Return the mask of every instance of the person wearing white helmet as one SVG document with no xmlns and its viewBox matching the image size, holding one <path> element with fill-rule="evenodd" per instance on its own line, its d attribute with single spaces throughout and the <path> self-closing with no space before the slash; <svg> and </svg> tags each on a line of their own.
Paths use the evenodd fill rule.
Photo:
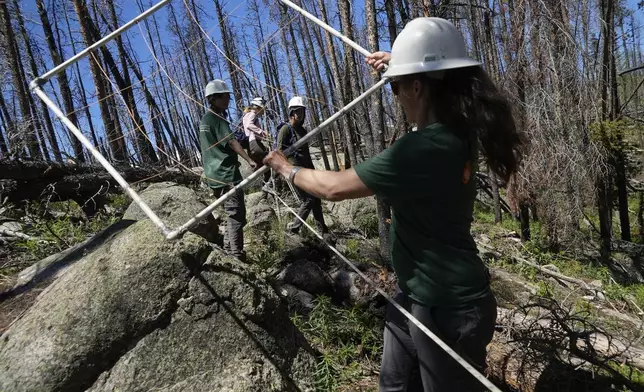
<svg viewBox="0 0 644 392">
<path fill-rule="evenodd" d="M 263 154 L 261 153 L 266 153 L 267 149 L 261 141 L 269 134 L 260 127 L 259 119 L 264 113 L 265 104 L 263 98 L 259 97 L 252 99 L 249 106 L 245 111 L 242 121 L 244 131 L 249 141 L 249 149 L 251 152 L 251 156 L 256 153 Z"/>
<path fill-rule="evenodd" d="M 307 131 L 303 126 L 306 115 L 306 108 L 304 100 L 301 96 L 295 96 L 289 100 L 288 107 L 288 112 L 289 120 L 279 128 L 277 138 L 277 150 L 283 151 L 291 146 L 301 138 L 306 135 Z M 321 200 L 296 186 L 295 188 L 301 201 L 301 203 L 298 213 L 303 219 L 307 219 L 308 215 L 312 212 L 317 225 L 323 235 L 329 237 L 329 231 L 324 219 L 322 208 Z M 290 164 L 300 167 L 314 169 L 314 167 L 309 149 L 308 144 L 304 144 L 293 152 L 289 158 Z M 301 228 L 302 223 L 299 219 L 295 218 L 287 225 L 287 230 L 293 234 L 297 234 Z"/>
<path fill-rule="evenodd" d="M 251 100 L 250 105 L 247 109 L 242 119 L 242 123 L 245 134 L 248 138 L 249 144 L 249 150 L 251 158 L 257 163 L 258 167 L 262 166 L 262 161 L 268 152 L 268 150 L 263 141 L 270 135 L 260 127 L 259 117 L 263 115 L 265 111 L 265 103 L 263 98 L 258 97 Z M 264 175 L 263 179 L 266 187 L 266 185 L 270 179 L 270 171 L 267 171 Z M 266 196 L 266 192 L 264 192 L 264 196 Z"/>
<path fill-rule="evenodd" d="M 239 168 L 238 155 L 245 159 L 252 168 L 256 168 L 256 164 L 247 154 L 244 149 L 234 137 L 231 131 L 229 123 L 225 118 L 230 101 L 230 91 L 225 82 L 218 79 L 208 83 L 205 89 L 205 94 L 209 107 L 206 113 L 202 116 L 199 126 L 199 139 L 204 170 L 204 182 L 212 189 L 215 196 L 219 197 L 243 180 Z M 227 215 L 227 233 L 224 237 L 224 251 L 245 262 L 246 258 L 243 248 L 243 228 L 246 223 L 246 217 L 244 197 L 243 191 L 238 191 L 234 196 L 229 198 L 223 205 Z"/>
<path fill-rule="evenodd" d="M 499 91 L 478 62 L 468 57 L 463 37 L 452 23 L 440 18 L 422 17 L 409 22 L 394 41 L 391 53 L 377 52 L 367 57 L 367 63 L 378 69 L 388 67 L 383 76 L 391 80 L 391 89 L 398 99 L 409 122 L 416 125 L 417 130 L 406 134 L 381 153 L 347 170 L 337 172 L 306 169 L 292 164 L 279 152 L 271 152 L 264 162 L 300 188 L 321 198 L 335 201 L 377 195 L 383 197 L 392 208 L 391 239 L 391 262 L 398 279 L 399 291 L 394 299 L 480 371 L 485 368 L 486 347 L 493 337 L 496 315 L 496 301 L 490 289 L 489 273 L 478 252 L 470 231 L 476 194 L 475 175 L 477 169 L 479 145 L 489 168 L 506 181 L 518 170 L 522 158 L 523 138 L 514 121 L 510 103 Z M 391 305 L 387 313 L 384 336 L 384 348 L 380 374 L 380 391 L 472 391 L 485 390 L 482 385 L 417 327 L 408 321 Z"/>
</svg>

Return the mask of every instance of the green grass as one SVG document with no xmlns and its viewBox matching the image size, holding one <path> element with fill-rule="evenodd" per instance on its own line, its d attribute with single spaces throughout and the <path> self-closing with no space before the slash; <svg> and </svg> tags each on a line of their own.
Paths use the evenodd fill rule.
<svg viewBox="0 0 644 392">
<path fill-rule="evenodd" d="M 565 275 L 587 278 L 587 279 L 600 280 L 603 282 L 608 282 L 611 276 L 610 270 L 605 266 L 591 260 L 581 261 L 573 256 L 568 254 L 564 251 L 554 252 L 545 249 L 539 241 L 528 241 L 523 244 L 523 253 L 541 265 L 553 264 Z"/>
<path fill-rule="evenodd" d="M 271 226 L 269 230 L 264 231 L 256 230 L 251 230 L 249 234 L 252 240 L 248 250 L 249 255 L 260 269 L 267 270 L 276 265 L 284 254 L 285 246 L 285 226 L 279 222 L 275 217 L 271 222 Z"/>
<path fill-rule="evenodd" d="M 9 276 L 37 261 L 82 242 L 96 233 L 117 222 L 131 201 L 126 195 L 111 195 L 108 200 L 111 208 L 110 212 L 101 211 L 95 216 L 89 219 L 84 214 L 79 205 L 72 201 L 45 203 L 33 203 L 23 209 L 15 209 L 7 215 L 18 217 L 27 217 L 22 221 L 30 223 L 25 224 L 23 232 L 33 238 L 29 240 L 17 241 L 8 245 L 11 257 L 14 261 L 0 271 L 2 275 Z M 55 214 L 54 218 L 49 217 L 45 212 Z"/>
<path fill-rule="evenodd" d="M 637 214 L 639 209 L 639 195 L 635 192 L 629 192 L 627 202 L 629 214 L 629 219 L 631 236 L 631 240 L 635 243 L 642 244 L 642 241 L 640 237 L 640 229 L 638 222 Z M 614 238 L 620 238 L 621 230 L 619 212 L 617 207 L 613 209 L 612 230 Z M 599 216 L 596 208 L 590 207 L 585 209 L 585 214 L 595 228 L 599 229 Z M 593 231 L 588 231 L 588 235 L 598 238 L 598 234 Z"/>
<path fill-rule="evenodd" d="M 644 284 L 638 283 L 623 285 L 616 283 L 612 276 L 611 272 L 605 265 L 601 265 L 593 261 L 581 261 L 563 252 L 553 253 L 540 248 L 535 242 L 528 242 L 524 244 L 524 252 L 541 265 L 551 264 L 556 266 L 562 274 L 572 277 L 580 278 L 586 280 L 597 280 L 602 282 L 602 289 L 610 299 L 627 302 L 631 298 L 640 308 L 644 309 Z"/>
<path fill-rule="evenodd" d="M 623 376 L 634 384 L 638 386 L 644 387 L 644 372 L 625 364 L 618 364 L 611 362 L 610 367 L 619 372 Z M 621 390 L 625 392 L 631 392 L 628 388 L 624 387 L 625 388 Z M 603 371 L 601 372 L 607 375 L 607 372 Z"/>
<path fill-rule="evenodd" d="M 316 372 L 316 390 L 321 391 L 334 391 L 345 385 L 349 385 L 357 380 L 363 372 L 363 360 L 374 361 L 380 357 L 382 350 L 382 324 L 377 317 L 362 309 L 356 308 L 344 308 L 333 305 L 328 297 L 322 296 L 315 299 L 315 305 L 308 317 L 297 315 L 292 317 L 293 322 L 305 335 L 310 342 L 321 351 L 322 355 L 318 362 Z"/>
<path fill-rule="evenodd" d="M 474 205 L 474 211 L 473 215 L 474 219 L 474 229 L 476 230 L 478 226 L 482 226 L 486 230 L 490 230 L 492 235 L 506 233 L 509 231 L 519 232 L 520 228 L 519 222 L 506 213 L 503 213 L 501 222 L 497 225 L 494 220 L 495 220 L 494 212 L 490 207 L 483 204 L 478 201 L 476 201 Z M 533 229 L 533 223 L 535 232 L 538 232 L 540 227 L 538 222 L 531 222 L 531 233 Z"/>
<path fill-rule="evenodd" d="M 15 246 L 20 251 L 27 252 L 37 259 L 41 259 L 50 255 L 58 251 L 72 246 L 85 240 L 90 236 L 112 224 L 117 222 L 120 218 L 116 216 L 107 214 L 102 214 L 89 220 L 78 222 L 73 220 L 68 217 L 59 218 L 45 222 L 38 222 L 27 232 L 35 235 L 34 239 L 16 242 Z"/>
<path fill-rule="evenodd" d="M 379 234 L 378 221 L 378 216 L 375 214 L 365 214 L 357 216 L 354 220 L 354 223 L 359 230 L 362 231 L 367 238 L 377 238 Z"/>
<path fill-rule="evenodd" d="M 494 224 L 494 214 L 490 208 L 477 201 L 476 201 L 474 205 L 474 222 L 481 224 Z"/>
<path fill-rule="evenodd" d="M 131 203 L 132 199 L 128 196 L 124 194 L 112 194 L 108 196 L 108 204 L 119 212 L 125 212 L 125 211 Z"/>
<path fill-rule="evenodd" d="M 356 261 L 363 263 L 371 263 L 371 260 L 360 253 L 360 250 L 363 245 L 361 245 L 361 240 L 353 238 L 346 239 L 345 246 L 344 255 L 351 260 Z"/>
<path fill-rule="evenodd" d="M 610 299 L 629 302 L 630 307 L 630 299 L 639 307 L 644 309 L 644 284 L 637 283 L 626 285 L 616 283 L 608 267 L 592 260 L 580 260 L 576 257 L 564 251 L 553 252 L 548 249 L 545 240 L 542 236 L 540 222 L 531 222 L 532 241 L 524 242 L 522 252 L 526 258 L 536 261 L 540 265 L 546 265 L 551 264 L 557 267 L 561 273 L 568 276 L 588 280 L 586 281 L 598 280 L 602 282 L 602 289 Z M 506 235 L 508 231 L 518 231 L 518 224 L 515 220 L 506 219 L 499 225 L 494 224 L 494 217 L 492 212 L 479 203 L 475 203 L 475 224 L 472 230 L 489 235 L 493 240 L 495 236 Z M 542 281 L 542 277 L 537 269 L 524 264 L 515 262 L 506 257 L 499 260 L 493 261 L 492 265 L 500 267 L 510 272 L 518 274 L 529 281 L 538 283 Z M 591 221 L 596 217 L 590 216 Z"/>
</svg>

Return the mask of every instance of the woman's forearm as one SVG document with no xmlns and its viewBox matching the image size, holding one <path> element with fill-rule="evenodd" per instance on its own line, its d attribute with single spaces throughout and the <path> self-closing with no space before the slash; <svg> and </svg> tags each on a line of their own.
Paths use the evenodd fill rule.
<svg viewBox="0 0 644 392">
<path fill-rule="evenodd" d="M 333 201 L 369 196 L 373 194 L 360 179 L 353 169 L 346 170 L 338 172 L 302 168 L 296 174 L 293 181 L 295 186 L 321 199 Z M 287 179 L 289 179 L 293 166 L 291 165 L 287 165 L 279 172 Z"/>
</svg>

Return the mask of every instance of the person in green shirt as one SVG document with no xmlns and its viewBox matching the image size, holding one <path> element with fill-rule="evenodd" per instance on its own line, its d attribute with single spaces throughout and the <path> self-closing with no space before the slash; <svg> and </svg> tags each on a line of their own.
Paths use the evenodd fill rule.
<svg viewBox="0 0 644 392">
<path fill-rule="evenodd" d="M 283 151 L 290 147 L 300 139 L 306 135 L 307 131 L 303 126 L 306 115 L 306 109 L 303 98 L 299 96 L 295 96 L 289 100 L 288 110 L 289 112 L 289 121 L 282 126 L 278 131 L 277 140 L 277 150 Z M 298 196 L 301 200 L 301 204 L 297 214 L 302 217 L 305 221 L 311 212 L 321 233 L 331 241 L 333 237 L 329 235 L 329 231 L 324 219 L 321 200 L 297 187 L 295 187 Z M 296 166 L 314 169 L 308 143 L 305 143 L 290 154 L 289 159 L 290 163 Z M 287 230 L 293 234 L 297 234 L 301 228 L 302 223 L 299 219 L 295 218 L 287 226 Z"/>
<path fill-rule="evenodd" d="M 206 113 L 202 116 L 199 126 L 199 140 L 204 171 L 203 180 L 212 190 L 217 199 L 243 180 L 239 168 L 238 154 L 255 170 L 256 164 L 247 154 L 243 148 L 234 137 L 225 115 L 230 102 L 230 91 L 224 81 L 217 79 L 208 83 L 205 90 L 205 94 L 209 107 Z M 238 190 L 232 197 L 228 198 L 224 204 L 224 208 L 227 215 L 227 230 L 224 239 L 224 251 L 243 261 L 246 260 L 243 244 L 243 228 L 246 223 L 246 214 L 243 190 Z"/>
<path fill-rule="evenodd" d="M 377 195 L 383 197 L 392 208 L 391 239 L 391 261 L 398 280 L 399 290 L 394 299 L 475 367 L 483 371 L 486 364 L 486 346 L 492 340 L 496 319 L 496 301 L 490 289 L 489 275 L 470 232 L 476 193 L 475 174 L 477 170 L 479 143 L 488 166 L 506 181 L 516 172 L 522 157 L 523 139 L 513 119 L 511 106 L 476 60 L 468 58 L 463 37 L 451 23 L 441 18 L 422 17 L 410 21 L 396 38 L 391 53 L 375 52 L 366 59 L 377 71 L 388 66 L 384 75 L 402 106 L 409 122 L 417 126 L 417 131 L 408 133 L 382 152 L 348 170 L 337 172 L 306 169 L 293 165 L 279 152 L 271 152 L 264 162 L 301 189 L 321 198 L 335 201 Z M 384 335 L 384 346 L 380 376 L 380 391 L 477 391 L 486 389 L 471 374 L 391 305 L 387 312 Z"/>
</svg>

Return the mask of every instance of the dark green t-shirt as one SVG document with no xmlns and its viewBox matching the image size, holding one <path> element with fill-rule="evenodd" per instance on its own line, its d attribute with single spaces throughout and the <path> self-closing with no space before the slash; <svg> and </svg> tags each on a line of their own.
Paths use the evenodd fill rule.
<svg viewBox="0 0 644 392">
<path fill-rule="evenodd" d="M 391 250 L 392 262 L 401 290 L 415 300 L 428 306 L 435 305 L 456 306 L 487 295 L 490 289 L 485 265 L 479 257 L 476 245 L 470 232 L 473 215 L 473 207 L 476 194 L 475 177 L 477 156 L 475 140 L 469 143 L 461 139 L 441 124 L 435 124 L 424 129 L 406 135 L 380 154 L 355 166 L 355 171 L 364 184 L 377 195 L 384 197 L 393 209 L 391 232 Z"/>
<path fill-rule="evenodd" d="M 231 184 L 236 184 L 242 181 L 242 177 L 239 169 L 238 154 L 229 146 L 229 141 L 233 139 L 233 135 L 231 131 L 228 123 L 213 113 L 209 111 L 201 118 L 199 126 L 199 140 L 202 156 L 204 171 L 204 182 L 212 188 L 219 188 Z"/>
<path fill-rule="evenodd" d="M 289 124 L 284 124 L 278 132 L 277 143 L 278 150 L 283 151 L 285 150 L 300 139 L 306 135 L 307 131 L 302 126 L 296 127 L 289 126 Z M 289 162 L 294 165 L 312 169 L 314 168 L 310 154 L 308 143 L 305 143 L 292 153 L 288 158 Z"/>
</svg>

